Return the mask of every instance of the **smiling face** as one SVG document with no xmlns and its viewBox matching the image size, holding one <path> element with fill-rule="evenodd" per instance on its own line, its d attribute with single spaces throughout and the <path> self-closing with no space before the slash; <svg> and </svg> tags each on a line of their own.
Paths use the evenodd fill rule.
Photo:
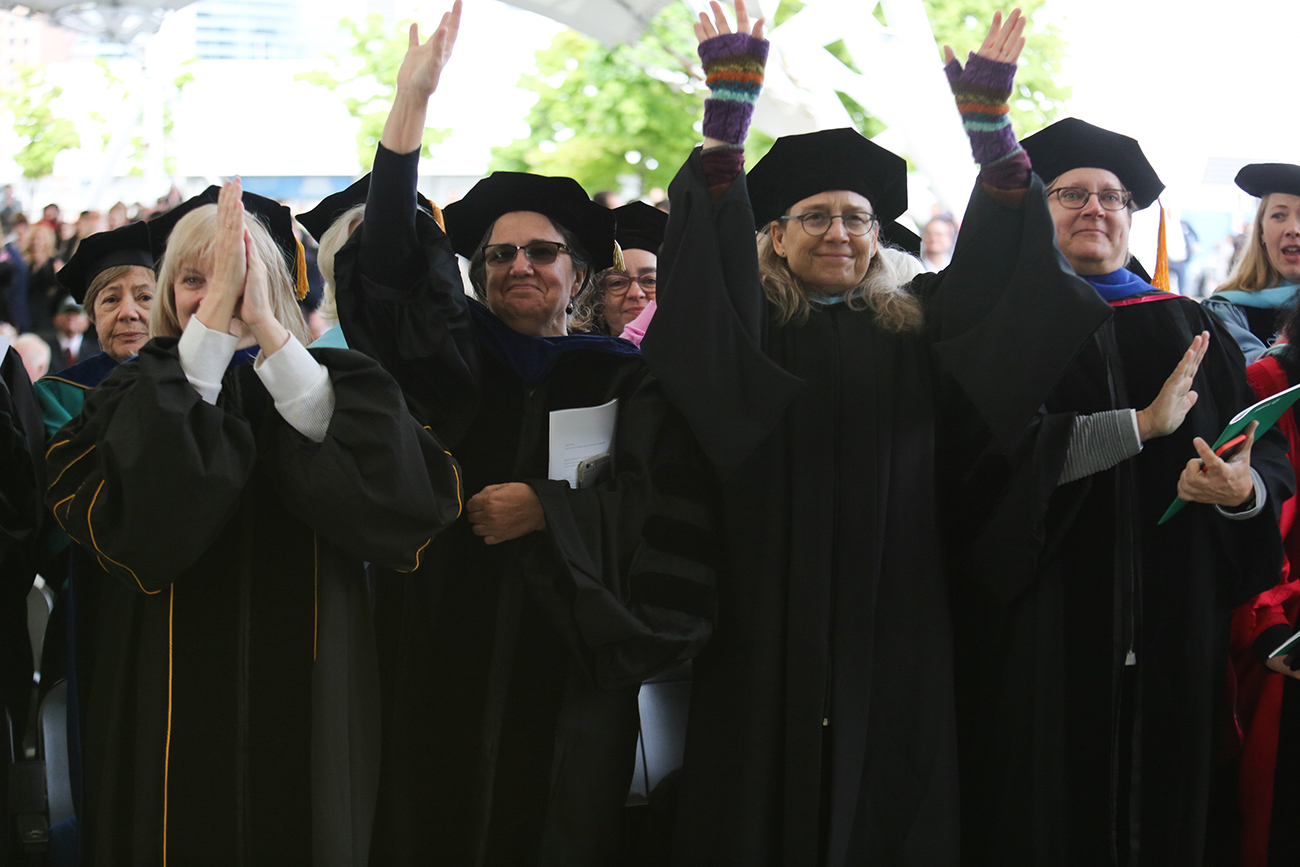
<svg viewBox="0 0 1300 867">
<path fill-rule="evenodd" d="M 96 333 L 103 351 L 119 363 L 136 356 L 148 338 L 150 309 L 155 291 L 155 278 L 152 270 L 141 266 L 133 266 L 109 282 L 94 295 L 92 306 Z"/>
<path fill-rule="evenodd" d="M 1270 264 L 1290 283 L 1300 283 L 1300 196 L 1282 193 L 1273 193 L 1268 196 L 1264 206 L 1261 230 L 1263 242 Z"/>
<path fill-rule="evenodd" d="M 617 336 L 621 334 L 628 324 L 640 314 L 654 297 L 653 292 L 647 294 L 644 286 L 638 282 L 631 282 L 625 293 L 618 296 L 604 291 L 604 315 L 610 334 Z M 616 275 L 623 274 L 642 279 L 653 278 L 656 274 L 657 255 L 648 251 L 636 248 L 623 250 L 623 257 L 626 268 L 625 272 L 612 271 L 607 273 Z"/>
<path fill-rule="evenodd" d="M 210 258 L 198 261 L 186 263 L 177 268 L 172 288 L 176 318 L 182 333 L 192 316 L 198 311 L 209 289 L 214 271 L 214 266 Z"/>
<path fill-rule="evenodd" d="M 485 273 L 485 295 L 488 308 L 512 330 L 530 336 L 561 336 L 567 333 L 566 307 L 582 286 L 586 269 L 576 267 L 569 252 L 561 251 L 554 262 L 545 265 L 533 263 L 519 250 L 510 264 L 487 265 Z M 486 245 L 507 244 L 523 247 L 538 240 L 564 244 L 565 238 L 546 216 L 536 212 L 520 211 L 504 214 L 496 220 Z"/>
<path fill-rule="evenodd" d="M 861 284 L 876 250 L 878 225 L 873 224 L 865 236 L 854 236 L 845 231 L 843 220 L 833 220 L 825 234 L 818 236 L 807 234 L 799 220 L 778 220 L 772 224 L 771 233 L 773 248 L 777 254 L 785 258 L 792 273 L 801 280 L 827 295 L 842 294 Z M 831 215 L 874 214 L 871 204 L 863 195 L 849 191 L 827 191 L 799 201 L 786 211 L 791 216 L 818 213 Z"/>
<path fill-rule="evenodd" d="M 1056 195 L 1048 195 L 1048 204 L 1055 226 L 1059 248 L 1076 272 L 1083 276 L 1108 274 L 1123 268 L 1128 259 L 1128 241 L 1132 213 L 1126 208 L 1113 212 L 1102 208 L 1098 196 L 1090 195 L 1083 209 L 1073 210 L 1063 207 Z M 1051 184 L 1051 188 L 1076 187 L 1095 193 L 1105 190 L 1125 190 L 1124 186 L 1112 172 L 1100 168 L 1084 167 L 1070 170 L 1059 177 Z"/>
</svg>

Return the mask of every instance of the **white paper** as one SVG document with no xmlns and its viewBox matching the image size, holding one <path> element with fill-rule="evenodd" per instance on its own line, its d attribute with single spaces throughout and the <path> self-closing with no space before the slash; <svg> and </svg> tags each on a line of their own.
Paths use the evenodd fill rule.
<svg viewBox="0 0 1300 867">
<path fill-rule="evenodd" d="M 549 415 L 549 461 L 548 478 L 555 480 L 565 480 L 573 487 L 577 487 L 576 473 L 578 466 L 583 460 L 609 452 L 613 443 L 617 409 L 617 397 L 604 405 L 552 411 Z"/>
</svg>

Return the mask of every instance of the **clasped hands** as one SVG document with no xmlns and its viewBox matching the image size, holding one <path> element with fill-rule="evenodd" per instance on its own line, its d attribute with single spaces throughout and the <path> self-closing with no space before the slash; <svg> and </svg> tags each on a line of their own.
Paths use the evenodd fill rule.
<svg viewBox="0 0 1300 867">
<path fill-rule="evenodd" d="M 267 266 L 257 248 L 247 227 L 240 179 L 236 178 L 223 184 L 218 201 L 218 220 L 213 250 L 212 277 L 207 291 L 195 315 L 203 325 L 212 330 L 231 334 L 238 338 L 240 348 L 256 345 L 261 347 L 264 358 L 271 356 L 287 343 L 290 333 L 276 318 L 270 301 Z"/>
</svg>

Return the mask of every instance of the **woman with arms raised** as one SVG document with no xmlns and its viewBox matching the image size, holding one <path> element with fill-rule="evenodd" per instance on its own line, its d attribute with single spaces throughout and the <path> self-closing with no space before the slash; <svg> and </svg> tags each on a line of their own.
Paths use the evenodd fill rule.
<svg viewBox="0 0 1300 867">
<path fill-rule="evenodd" d="M 987 39 L 964 69 L 953 59 L 947 70 L 982 170 L 951 265 L 943 272 L 909 279 L 919 266 L 878 239 L 907 207 L 905 161 L 846 129 L 782 138 L 746 179 L 740 172 L 748 113 L 762 75 L 766 44 L 737 3 L 738 33 L 730 33 L 719 6 L 696 29 L 713 96 L 706 104 L 704 149 L 692 155 L 671 186 L 672 209 L 660 263 L 659 309 L 643 345 L 649 362 L 695 430 L 721 477 L 727 558 L 715 638 L 696 661 L 674 862 L 687 865 L 958 864 L 960 819 L 951 631 L 936 444 L 941 418 L 953 416 L 1004 443 L 1016 441 L 1072 355 L 1108 313 L 1058 262 L 1043 196 L 1005 116 L 1024 24 L 1018 12 L 994 18 Z M 754 227 L 765 230 L 755 256 Z"/>
<path fill-rule="evenodd" d="M 156 337 L 87 397 L 84 411 L 61 431 L 49 451 L 49 505 L 69 536 L 95 555 L 114 580 L 102 587 L 97 623 L 96 676 L 86 703 L 84 852 L 93 863 L 363 864 L 367 858 L 378 771 L 378 696 L 363 560 L 414 570 L 433 533 L 456 518 L 461 505 L 456 466 L 432 437 L 409 417 L 395 383 L 372 361 L 346 350 L 304 350 L 307 331 L 294 302 L 292 265 L 297 258 L 287 209 L 250 194 L 243 199 L 275 228 L 246 216 L 238 180 L 178 208 L 157 231 L 170 229 L 152 324 Z"/>
<path fill-rule="evenodd" d="M 335 255 L 336 300 L 347 343 L 379 359 L 401 385 L 414 414 L 445 439 L 464 468 L 468 517 L 432 543 L 415 574 L 381 576 L 377 605 L 385 667 L 385 762 L 374 854 L 376 864 L 608 864 L 618 858 L 638 734 L 637 695 L 640 680 L 692 656 L 710 635 L 716 554 L 706 470 L 685 424 L 670 408 L 633 345 L 607 335 L 572 333 L 581 315 L 577 301 L 597 273 L 613 265 L 614 219 L 571 179 L 496 172 L 445 209 L 446 232 L 417 212 L 415 184 L 426 111 L 460 17 L 458 3 L 427 43 L 413 33 L 372 175 L 362 223 Z M 564 444 L 609 439 L 581 472 L 565 465 Z M 469 259 L 473 298 L 464 293 L 455 254 Z"/>
</svg>

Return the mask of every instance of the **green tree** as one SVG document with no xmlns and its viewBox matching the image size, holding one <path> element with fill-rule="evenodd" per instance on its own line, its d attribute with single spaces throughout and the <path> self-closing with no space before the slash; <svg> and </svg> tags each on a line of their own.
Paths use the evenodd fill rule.
<svg viewBox="0 0 1300 867">
<path fill-rule="evenodd" d="M 0 94 L 0 104 L 14 116 L 13 128 L 15 133 L 27 142 L 12 156 L 25 177 L 33 181 L 52 174 L 56 158 L 63 151 L 80 147 L 81 141 L 72 121 L 55 115 L 53 104 L 61 95 L 63 89 L 46 81 L 43 71 L 33 67 L 18 71 L 18 86 Z"/>
<path fill-rule="evenodd" d="M 696 66 L 692 14 L 684 3 L 674 3 L 659 13 L 640 43 L 608 49 L 571 29 L 560 33 L 536 58 L 538 73 L 521 77 L 520 86 L 539 95 L 528 117 L 530 135 L 493 150 L 492 168 L 572 176 L 590 190 L 617 188 L 619 176 L 638 175 L 642 189 L 665 187 L 686 153 L 701 137 L 702 102 L 707 93 Z M 1024 0 L 1019 5 L 1031 18 L 1011 112 L 1018 132 L 1027 135 L 1053 120 L 1070 90 L 1055 82 L 1065 45 L 1056 27 L 1033 25 L 1031 16 L 1046 0 Z M 994 12 L 1004 5 L 1000 0 L 924 0 L 938 47 L 949 43 L 962 59 L 981 42 Z M 838 94 L 855 126 L 870 138 L 886 126 L 848 95 Z M 760 131 L 752 129 L 746 150 L 749 165 L 766 153 L 773 140 Z M 775 27 L 802 11 L 804 0 L 782 0 L 773 16 Z M 858 70 L 843 39 L 827 43 L 826 50 L 851 69 Z"/>
<path fill-rule="evenodd" d="M 334 71 L 318 70 L 297 75 L 296 79 L 334 91 L 345 86 L 345 92 L 359 92 L 361 96 L 347 96 L 343 101 L 348 112 L 360 122 L 356 137 L 358 158 L 362 171 L 369 171 L 396 89 L 397 74 L 408 45 L 409 20 L 395 27 L 382 15 L 374 12 L 361 21 L 345 18 L 340 21 L 340 28 L 346 35 L 351 46 L 346 57 L 330 56 Z M 422 156 L 429 157 L 431 146 L 443 141 L 450 131 L 446 129 L 427 128 L 422 139 Z"/>
<path fill-rule="evenodd" d="M 163 122 L 164 170 L 170 176 L 175 174 L 177 167 L 177 159 L 171 148 L 174 142 L 174 107 L 182 97 L 185 88 L 196 79 L 189 67 L 199 60 L 194 57 L 180 63 L 183 70 L 172 79 L 171 86 L 164 95 L 163 107 Z M 130 98 L 131 94 L 126 81 L 116 75 L 105 58 L 100 57 L 93 60 L 103 74 L 106 93 L 113 102 L 124 102 Z M 132 176 L 143 176 L 149 146 L 144 136 L 137 133 L 130 140 L 131 149 L 126 158 L 130 166 L 128 174 Z M 86 113 L 89 119 L 106 127 L 109 119 L 94 110 Z M 102 147 L 108 149 L 113 133 L 104 130 L 101 134 Z"/>
<path fill-rule="evenodd" d="M 695 46 L 689 10 L 681 2 L 668 6 L 652 22 L 646 37 L 636 44 L 608 49 L 571 29 L 558 33 L 549 47 L 536 53 L 537 74 L 522 76 L 520 86 L 539 95 L 528 117 L 531 135 L 493 150 L 491 168 L 572 176 L 590 190 L 618 188 L 620 176 L 638 175 L 642 188 L 665 187 L 699 135 L 704 87 L 693 69 Z"/>
</svg>

